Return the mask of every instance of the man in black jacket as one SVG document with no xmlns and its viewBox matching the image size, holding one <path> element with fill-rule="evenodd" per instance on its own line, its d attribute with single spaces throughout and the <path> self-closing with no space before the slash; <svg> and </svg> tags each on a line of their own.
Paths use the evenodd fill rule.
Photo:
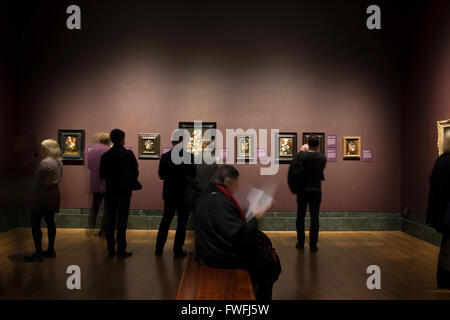
<svg viewBox="0 0 450 320">
<path fill-rule="evenodd" d="M 188 183 L 188 179 L 193 179 L 195 176 L 195 167 L 193 161 L 193 155 L 190 156 L 191 163 L 174 164 L 172 160 L 172 153 L 174 148 L 161 156 L 158 173 L 163 182 L 164 211 L 158 232 L 155 251 L 155 256 L 162 256 L 165 243 L 166 243 L 169 228 L 176 211 L 177 213 L 177 228 L 173 247 L 174 257 L 184 257 L 187 253 L 183 248 L 186 234 L 186 230 L 189 214 L 189 210 L 186 205 L 185 200 Z M 175 146 L 182 142 L 182 138 L 178 141 L 172 141 L 172 145 Z M 179 155 L 183 159 L 183 153 L 186 150 L 182 150 Z"/>
<path fill-rule="evenodd" d="M 132 255 L 132 252 L 126 250 L 126 231 L 131 197 L 132 191 L 138 183 L 137 178 L 139 174 L 137 162 L 133 152 L 124 148 L 125 138 L 125 133 L 119 129 L 115 129 L 110 132 L 110 137 L 113 144 L 113 147 L 102 155 L 100 166 L 100 177 L 106 181 L 105 211 L 106 217 L 106 231 L 107 247 L 110 257 L 114 257 L 116 253 L 115 249 L 116 245 L 115 228 L 115 224 L 117 219 L 117 257 L 128 257 Z"/>
<path fill-rule="evenodd" d="M 301 162 L 304 169 L 304 174 L 301 188 L 297 194 L 297 237 L 298 241 L 296 245 L 297 249 L 303 249 L 305 240 L 305 227 L 304 225 L 307 207 L 309 204 L 310 214 L 310 236 L 309 243 L 311 252 L 316 252 L 318 249 L 317 245 L 319 230 L 319 218 L 321 198 L 322 197 L 321 188 L 321 181 L 324 180 L 324 176 L 323 172 L 326 165 L 326 157 L 319 152 L 319 138 L 313 135 L 308 138 L 308 145 L 303 146 L 301 151 L 297 156 L 295 160 Z"/>
</svg>

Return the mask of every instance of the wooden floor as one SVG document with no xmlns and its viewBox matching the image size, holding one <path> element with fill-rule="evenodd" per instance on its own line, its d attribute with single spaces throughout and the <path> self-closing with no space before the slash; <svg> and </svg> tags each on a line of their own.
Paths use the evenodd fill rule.
<svg viewBox="0 0 450 320">
<path fill-rule="evenodd" d="M 105 241 L 83 229 L 58 229 L 56 245 L 57 258 L 53 260 L 48 259 L 38 263 L 25 263 L 21 261 L 21 255 L 32 251 L 31 229 L 18 229 L 0 234 L 0 299 L 174 299 L 185 264 L 187 259 L 174 260 L 171 254 L 174 233 L 170 233 L 166 251 L 163 257 L 155 258 L 153 251 L 156 235 L 156 231 L 128 231 L 128 248 L 134 252 L 133 257 L 123 260 L 106 258 Z M 319 252 L 311 255 L 307 247 L 304 252 L 295 249 L 295 232 L 268 232 L 281 259 L 283 271 L 274 288 L 273 299 L 450 299 L 450 290 L 438 290 L 435 285 L 435 274 L 438 248 L 401 232 L 324 232 L 320 233 Z M 73 264 L 80 266 L 82 279 L 81 290 L 67 290 L 66 285 L 66 267 Z M 366 268 L 371 264 L 379 265 L 381 269 L 381 290 L 368 290 L 366 286 Z M 193 234 L 189 232 L 185 249 L 193 250 Z"/>
</svg>

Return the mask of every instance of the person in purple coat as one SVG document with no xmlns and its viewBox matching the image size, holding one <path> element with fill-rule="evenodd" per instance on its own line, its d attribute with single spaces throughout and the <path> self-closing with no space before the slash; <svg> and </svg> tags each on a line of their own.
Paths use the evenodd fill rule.
<svg viewBox="0 0 450 320">
<path fill-rule="evenodd" d="M 100 178 L 100 162 L 103 154 L 110 149 L 110 139 L 108 133 L 101 133 L 95 136 L 95 144 L 89 147 L 87 153 L 88 167 L 90 171 L 90 192 L 92 195 L 92 212 L 89 218 L 89 228 L 93 230 L 96 226 L 97 217 L 99 212 L 100 206 L 105 196 L 105 181 Z M 101 225 L 99 232 L 99 236 L 104 237 L 106 233 L 106 221 L 105 214 L 103 214 Z"/>
</svg>

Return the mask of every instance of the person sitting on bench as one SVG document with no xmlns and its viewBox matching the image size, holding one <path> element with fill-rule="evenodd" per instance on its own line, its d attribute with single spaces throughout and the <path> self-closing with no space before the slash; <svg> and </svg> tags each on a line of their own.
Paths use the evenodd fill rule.
<svg viewBox="0 0 450 320">
<path fill-rule="evenodd" d="M 257 300 L 271 300 L 273 285 L 281 272 L 281 267 L 278 256 L 273 248 L 269 238 L 263 233 L 258 230 L 257 219 L 246 220 L 244 213 L 236 199 L 232 195 L 238 187 L 239 172 L 232 165 L 224 165 L 218 168 L 211 182 L 199 198 L 195 215 L 195 231 L 196 255 L 197 261 L 201 264 L 217 268 L 248 269 L 251 278 Z M 257 218 L 261 218 L 266 208 L 253 213 Z"/>
</svg>

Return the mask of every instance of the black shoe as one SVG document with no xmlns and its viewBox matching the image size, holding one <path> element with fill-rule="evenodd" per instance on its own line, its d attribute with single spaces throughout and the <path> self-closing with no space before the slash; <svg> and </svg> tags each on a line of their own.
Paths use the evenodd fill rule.
<svg viewBox="0 0 450 320">
<path fill-rule="evenodd" d="M 101 230 L 98 232 L 98 235 L 99 237 L 104 238 L 106 237 L 106 232 Z"/>
<path fill-rule="evenodd" d="M 301 244 L 297 242 L 296 247 L 298 249 L 303 250 L 304 248 L 304 244 L 301 245 Z"/>
<path fill-rule="evenodd" d="M 55 250 L 47 250 L 43 252 L 43 256 L 47 258 L 56 258 L 56 254 Z"/>
<path fill-rule="evenodd" d="M 111 258 L 115 257 L 116 253 L 116 251 L 115 250 L 111 250 L 110 252 L 109 250 L 108 257 Z"/>
<path fill-rule="evenodd" d="M 318 251 L 318 247 L 316 246 L 310 246 L 310 251 L 313 252 L 317 252 Z"/>
<path fill-rule="evenodd" d="M 120 251 L 117 253 L 117 257 L 120 258 L 127 258 L 131 256 L 132 254 L 132 252 L 130 251 Z"/>
<path fill-rule="evenodd" d="M 163 255 L 163 249 L 155 249 L 155 256 L 158 256 L 159 257 Z"/>
<path fill-rule="evenodd" d="M 43 259 L 43 253 L 41 252 L 35 252 L 34 254 L 28 255 L 24 257 L 24 261 L 29 262 L 33 262 L 42 261 Z"/>
<path fill-rule="evenodd" d="M 178 251 L 174 251 L 174 258 L 181 258 L 186 256 L 187 255 L 187 251 L 185 250 L 182 250 Z"/>
</svg>

